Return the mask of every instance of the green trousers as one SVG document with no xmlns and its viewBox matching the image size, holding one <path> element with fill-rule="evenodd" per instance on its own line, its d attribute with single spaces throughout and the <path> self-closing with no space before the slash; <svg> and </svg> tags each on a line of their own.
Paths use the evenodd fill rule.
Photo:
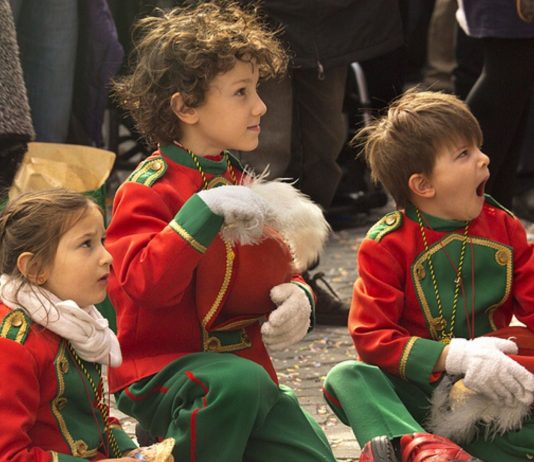
<svg viewBox="0 0 534 462">
<path fill-rule="evenodd" d="M 325 383 L 325 398 L 332 409 L 341 421 L 352 428 L 357 440 L 362 447 L 375 436 L 384 435 L 393 438 L 416 432 L 425 432 L 422 424 L 426 419 L 429 408 L 429 400 L 435 385 L 409 382 L 384 372 L 377 367 L 358 361 L 346 361 L 334 367 L 327 376 Z M 531 417 L 525 421 L 521 429 L 517 431 L 512 431 L 488 441 L 480 437 L 470 444 L 462 446 L 469 453 L 487 462 L 514 462 L 534 460 L 534 419 Z"/>
<path fill-rule="evenodd" d="M 300 406 L 294 394 L 289 388 L 276 385 L 260 365 L 232 354 L 207 352 L 191 354 L 173 362 L 157 374 L 132 385 L 118 394 L 117 405 L 120 410 L 136 418 L 154 437 L 173 437 L 176 441 L 174 456 L 176 461 L 221 462 L 289 462 L 336 461 L 325 435 L 319 426 Z"/>
</svg>

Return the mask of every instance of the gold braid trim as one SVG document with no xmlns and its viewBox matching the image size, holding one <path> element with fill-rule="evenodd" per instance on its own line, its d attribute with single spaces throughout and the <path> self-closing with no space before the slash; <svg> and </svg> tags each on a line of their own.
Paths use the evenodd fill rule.
<svg viewBox="0 0 534 462">
<path fill-rule="evenodd" d="M 229 241 L 224 240 L 224 242 L 226 253 L 226 258 L 225 273 L 223 281 L 220 289 L 210 309 L 206 315 L 202 320 L 202 327 L 205 328 L 220 306 L 229 286 L 233 271 L 233 262 L 235 258 L 235 254 Z"/>
<path fill-rule="evenodd" d="M 419 337 L 411 337 L 410 339 L 405 346 L 402 354 L 399 366 L 399 373 L 402 379 L 407 379 L 406 374 L 406 369 L 408 358 L 415 343 Z"/>
<path fill-rule="evenodd" d="M 204 253 L 206 252 L 207 248 L 196 240 L 181 226 L 172 220 L 169 225 L 172 229 L 195 249 L 199 252 Z"/>
<path fill-rule="evenodd" d="M 89 449 L 86 443 L 82 440 L 74 440 L 68 429 L 60 410 L 64 401 L 65 384 L 63 376 L 64 372 L 61 367 L 61 365 L 64 361 L 68 361 L 65 349 L 65 341 L 62 340 L 59 347 L 56 365 L 56 374 L 58 382 L 58 389 L 56 397 L 53 400 L 51 404 L 51 409 L 58 423 L 61 432 L 68 445 L 73 456 L 85 458 L 89 459 L 97 455 L 97 449 Z"/>
</svg>

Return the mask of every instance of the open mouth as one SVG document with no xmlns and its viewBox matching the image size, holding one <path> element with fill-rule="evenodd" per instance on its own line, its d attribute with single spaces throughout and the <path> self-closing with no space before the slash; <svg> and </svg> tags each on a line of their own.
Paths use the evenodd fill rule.
<svg viewBox="0 0 534 462">
<path fill-rule="evenodd" d="M 485 186 L 487 182 L 487 179 L 480 183 L 476 189 L 476 192 L 477 196 L 482 197 L 484 194 L 485 190 Z"/>
</svg>

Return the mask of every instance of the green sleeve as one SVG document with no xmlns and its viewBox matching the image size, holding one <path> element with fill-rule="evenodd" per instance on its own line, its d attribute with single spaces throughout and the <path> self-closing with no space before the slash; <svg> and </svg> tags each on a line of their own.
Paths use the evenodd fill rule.
<svg viewBox="0 0 534 462">
<path fill-rule="evenodd" d="M 199 196 L 195 194 L 191 196 L 179 211 L 169 225 L 169 226 L 183 238 L 194 248 L 203 254 L 223 225 L 224 218 L 213 213 Z"/>
<path fill-rule="evenodd" d="M 441 354 L 446 344 L 437 341 L 425 339 L 417 337 L 412 337 L 405 347 L 402 355 L 400 371 L 402 377 L 412 381 L 428 384 L 433 373 L 433 369 Z"/>
</svg>

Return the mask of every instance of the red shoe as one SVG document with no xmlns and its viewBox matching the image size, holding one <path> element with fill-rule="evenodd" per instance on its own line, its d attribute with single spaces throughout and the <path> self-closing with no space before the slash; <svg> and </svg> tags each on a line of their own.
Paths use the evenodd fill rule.
<svg viewBox="0 0 534 462">
<path fill-rule="evenodd" d="M 388 437 L 386 436 L 377 436 L 365 444 L 360 456 L 359 462 L 398 462 L 394 449 Z"/>
<path fill-rule="evenodd" d="M 401 453 L 403 462 L 484 462 L 479 459 L 472 456 L 455 443 L 448 439 L 440 436 L 428 433 L 416 433 L 402 436 L 400 440 Z"/>
</svg>

